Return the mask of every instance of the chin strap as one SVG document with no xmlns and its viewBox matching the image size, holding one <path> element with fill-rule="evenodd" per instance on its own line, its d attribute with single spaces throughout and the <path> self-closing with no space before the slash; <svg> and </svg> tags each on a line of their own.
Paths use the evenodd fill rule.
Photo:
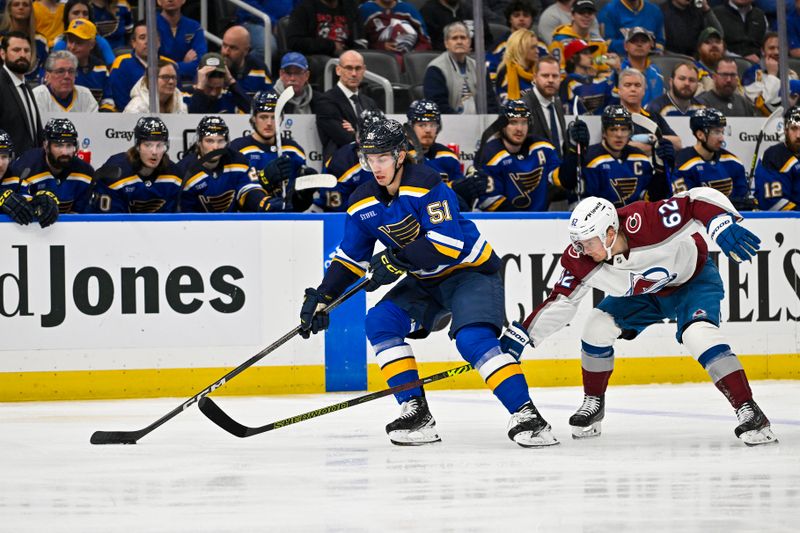
<svg viewBox="0 0 800 533">
<path fill-rule="evenodd" d="M 607 255 L 606 260 L 610 260 L 612 257 L 612 248 L 613 248 L 618 236 L 618 231 L 615 231 L 614 236 L 614 237 L 610 246 L 605 246 L 605 240 L 603 240 L 603 246 L 605 250 Z"/>
</svg>

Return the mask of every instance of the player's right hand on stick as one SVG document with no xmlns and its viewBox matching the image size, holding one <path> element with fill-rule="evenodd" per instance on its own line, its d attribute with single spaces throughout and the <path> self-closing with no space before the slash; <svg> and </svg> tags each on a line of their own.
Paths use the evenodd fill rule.
<svg viewBox="0 0 800 533">
<path fill-rule="evenodd" d="M 35 213 L 32 207 L 24 197 L 9 190 L 5 190 L 0 196 L 0 212 L 7 214 L 13 221 L 21 225 L 27 225 L 33 221 Z"/>
<path fill-rule="evenodd" d="M 393 283 L 409 270 L 413 267 L 397 258 L 391 248 L 388 248 L 383 251 L 373 256 L 370 263 L 370 270 L 372 274 L 369 282 L 364 289 L 368 292 L 372 292 L 381 286 Z"/>
<path fill-rule="evenodd" d="M 280 187 L 282 182 L 291 178 L 292 172 L 292 160 L 287 156 L 280 156 L 275 159 L 266 166 L 258 175 L 260 181 L 262 185 L 266 190 L 271 191 Z"/>
<path fill-rule="evenodd" d="M 520 360 L 525 346 L 532 343 L 527 331 L 521 323 L 514 320 L 506 329 L 500 338 L 500 347 L 503 352 L 511 354 L 515 359 Z"/>
<path fill-rule="evenodd" d="M 31 202 L 31 206 L 39 220 L 39 224 L 43 229 L 55 223 L 59 215 L 59 203 L 55 194 L 51 191 L 43 190 L 36 193 Z"/>
<path fill-rule="evenodd" d="M 315 334 L 328 328 L 329 324 L 329 316 L 327 312 L 322 311 L 333 299 L 329 296 L 325 295 L 317 290 L 312 288 L 307 288 L 305 292 L 305 296 L 300 315 L 301 327 L 300 335 L 305 339 L 309 338 L 311 334 Z"/>
<path fill-rule="evenodd" d="M 452 186 L 453 191 L 469 203 L 477 199 L 482 195 L 486 193 L 489 185 L 489 178 L 487 174 L 482 171 L 475 169 L 475 167 L 470 167 L 465 178 L 453 181 Z"/>
<path fill-rule="evenodd" d="M 590 133 L 587 124 L 581 120 L 575 120 L 569 124 L 567 131 L 567 136 L 570 147 L 574 149 L 579 146 L 584 150 L 588 147 L 590 140 Z"/>
</svg>

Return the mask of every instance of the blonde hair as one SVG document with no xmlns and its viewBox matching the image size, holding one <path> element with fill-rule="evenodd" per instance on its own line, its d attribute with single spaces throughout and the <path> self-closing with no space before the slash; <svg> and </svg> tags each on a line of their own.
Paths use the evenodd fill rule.
<svg viewBox="0 0 800 533">
<path fill-rule="evenodd" d="M 522 67 L 526 70 L 533 71 L 535 64 L 531 65 L 527 65 L 527 53 L 531 46 L 538 44 L 538 37 L 532 30 L 526 29 L 520 29 L 513 32 L 506 41 L 506 48 L 503 57 L 503 62 L 507 67 L 511 64 L 514 63 Z"/>
<path fill-rule="evenodd" d="M 0 20 L 0 34 L 4 34 L 10 31 L 19 31 L 28 35 L 31 48 L 31 69 L 38 68 L 38 60 L 36 48 L 36 38 L 37 34 L 35 17 L 33 9 L 33 0 L 27 0 L 30 4 L 30 15 L 28 19 L 27 27 L 21 28 L 16 28 L 12 27 L 13 23 L 11 16 L 11 6 L 14 0 L 7 0 L 4 11 Z M 0 38 L 5 38 L 1 36 Z"/>
</svg>

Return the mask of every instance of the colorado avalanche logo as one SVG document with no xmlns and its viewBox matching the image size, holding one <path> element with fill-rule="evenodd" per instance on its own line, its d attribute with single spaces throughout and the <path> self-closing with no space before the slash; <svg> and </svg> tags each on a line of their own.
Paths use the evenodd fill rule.
<svg viewBox="0 0 800 533">
<path fill-rule="evenodd" d="M 637 232 L 641 229 L 642 225 L 642 221 L 640 213 L 634 213 L 626 219 L 625 224 L 626 231 L 629 235 Z"/>
<path fill-rule="evenodd" d="M 677 273 L 671 273 L 663 267 L 654 267 L 640 274 L 634 273 L 630 273 L 630 287 L 624 296 L 631 296 L 645 294 L 656 293 L 677 277 Z"/>
</svg>

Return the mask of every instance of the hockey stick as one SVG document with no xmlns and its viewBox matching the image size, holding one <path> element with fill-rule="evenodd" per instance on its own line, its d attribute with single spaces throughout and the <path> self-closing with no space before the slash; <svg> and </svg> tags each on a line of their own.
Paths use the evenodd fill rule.
<svg viewBox="0 0 800 533">
<path fill-rule="evenodd" d="M 278 98 L 276 103 L 274 116 L 275 124 L 276 147 L 277 157 L 281 157 L 283 152 L 282 149 L 282 140 L 283 112 L 286 105 L 294 96 L 294 88 L 288 85 Z M 287 188 L 286 181 L 283 181 L 281 185 L 284 202 L 285 205 L 290 205 L 290 198 L 287 202 Z"/>
<path fill-rule="evenodd" d="M 639 113 L 632 113 L 632 122 L 648 131 L 650 133 L 655 135 L 657 139 L 662 139 L 662 133 L 657 123 L 650 119 L 644 116 Z"/>
<path fill-rule="evenodd" d="M 235 436 L 245 438 L 338 411 L 424 385 L 443 379 L 465 373 L 473 368 L 471 363 L 407 383 L 358 397 L 298 415 L 277 421 L 258 427 L 251 427 L 245 426 L 234 420 L 228 415 L 209 397 L 203 397 L 198 404 L 200 411 L 210 420 L 223 429 Z"/>
<path fill-rule="evenodd" d="M 577 182 L 575 192 L 580 201 L 584 191 L 582 176 L 582 151 L 581 144 L 577 143 L 576 149 L 577 153 L 577 163 L 576 172 Z M 576 94 L 573 105 L 573 114 L 575 117 L 575 121 L 580 120 L 579 107 L 578 109 L 579 98 Z"/>
<path fill-rule="evenodd" d="M 769 116 L 763 125 L 758 135 L 748 177 L 748 196 L 752 198 L 755 192 L 755 180 L 754 175 L 757 163 L 759 157 L 760 147 L 764 139 L 766 128 L 774 118 L 783 112 L 783 106 L 778 106 Z"/>
<path fill-rule="evenodd" d="M 405 123 L 403 126 L 406 136 L 409 140 L 415 152 L 415 155 L 413 159 L 415 164 L 419 164 L 423 162 L 425 157 L 422 145 L 411 124 Z"/>
<path fill-rule="evenodd" d="M 336 176 L 329 174 L 311 174 L 309 175 L 298 176 L 295 180 L 294 188 L 296 191 L 303 190 L 321 188 L 335 188 L 338 182 Z"/>
<path fill-rule="evenodd" d="M 269 346 L 265 348 L 226 374 L 222 377 L 187 400 L 168 413 L 144 428 L 133 431 L 95 431 L 90 438 L 91 444 L 135 444 L 140 439 L 187 409 L 210 393 L 234 378 L 242 372 L 253 365 L 300 333 L 302 327 L 298 325 Z M 325 312 L 331 311 L 360 291 L 368 284 L 370 278 L 365 277 L 350 289 L 333 301 L 325 308 Z"/>
</svg>

